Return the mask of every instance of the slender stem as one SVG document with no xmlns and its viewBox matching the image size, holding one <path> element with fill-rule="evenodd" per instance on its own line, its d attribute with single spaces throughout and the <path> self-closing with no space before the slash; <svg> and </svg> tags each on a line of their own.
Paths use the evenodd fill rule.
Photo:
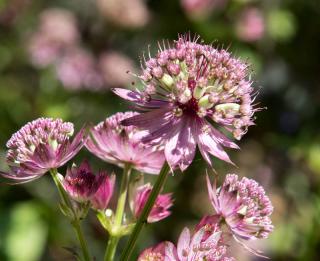
<svg viewBox="0 0 320 261">
<path fill-rule="evenodd" d="M 164 184 L 168 173 L 170 169 L 170 168 L 167 162 L 165 162 L 160 172 L 151 192 L 149 197 L 137 222 L 132 233 L 126 246 L 121 256 L 120 261 L 125 261 L 129 260 L 139 235 L 144 225 L 147 221 L 147 219 L 158 195 L 159 195 L 160 191 Z"/>
<path fill-rule="evenodd" d="M 118 243 L 121 237 L 117 234 L 120 228 L 121 228 L 124 211 L 126 203 L 127 194 L 129 182 L 129 179 L 131 171 L 131 166 L 130 164 L 126 164 L 124 168 L 121 184 L 120 189 L 120 193 L 117 205 L 113 227 L 109 237 L 107 248 L 105 254 L 104 260 L 107 261 L 112 261 L 114 257 Z"/>
<path fill-rule="evenodd" d="M 71 220 L 71 223 L 76 232 L 79 241 L 81 246 L 82 251 L 85 261 L 89 261 L 91 260 L 87 245 L 80 225 L 80 220 L 76 217 L 76 212 L 68 195 L 62 186 L 59 180 L 58 175 L 57 169 L 51 169 L 50 172 L 57 187 L 59 192 L 59 194 L 63 203 L 64 204 L 72 211 L 73 215 L 73 220 Z"/>
<path fill-rule="evenodd" d="M 75 215 L 75 213 L 74 209 L 72 205 L 72 203 L 68 195 L 62 186 L 59 180 L 58 175 L 57 169 L 51 169 L 50 172 L 58 190 L 60 196 L 63 203 L 70 208 L 74 215 Z"/>
<path fill-rule="evenodd" d="M 78 237 L 78 239 L 80 243 L 82 251 L 84 258 L 85 261 L 89 261 L 91 260 L 88 248 L 86 242 L 84 238 L 83 232 L 81 228 L 80 223 L 78 219 L 76 219 L 72 224 L 76 233 Z"/>
</svg>

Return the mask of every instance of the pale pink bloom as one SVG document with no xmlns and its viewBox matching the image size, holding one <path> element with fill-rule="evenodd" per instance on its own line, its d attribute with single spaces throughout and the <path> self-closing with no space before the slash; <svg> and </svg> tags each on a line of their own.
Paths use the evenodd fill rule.
<svg viewBox="0 0 320 261">
<path fill-rule="evenodd" d="M 157 222 L 167 217 L 171 214 L 171 210 L 170 212 L 169 209 L 173 204 L 172 196 L 170 192 L 166 194 L 159 194 L 155 202 L 147 219 L 147 223 L 152 223 Z M 147 201 L 152 190 L 152 187 L 149 183 L 144 185 L 137 188 L 135 192 L 135 194 L 131 203 L 131 208 L 136 219 L 137 218 L 138 219 L 141 214 L 144 207 Z"/>
<path fill-rule="evenodd" d="M 158 174 L 164 162 L 164 155 L 163 150 L 159 150 L 154 147 L 147 147 L 141 143 L 140 137 L 137 134 L 137 128 L 132 126 L 124 127 L 119 123 L 123 120 L 138 115 L 138 113 L 132 112 L 124 112 L 126 113 L 119 112 L 108 118 L 94 127 L 91 128 L 91 134 L 86 144 L 87 149 L 92 153 L 101 159 L 119 166 L 123 168 L 125 164 L 131 164 L 132 167 L 142 172 L 154 174 Z"/>
<path fill-rule="evenodd" d="M 113 51 L 109 51 L 101 55 L 99 59 L 99 67 L 105 83 L 109 86 L 115 87 L 124 86 L 128 85 L 132 80 L 132 76 L 127 72 L 132 72 L 136 71 L 133 61 L 128 57 L 118 52 Z"/>
<path fill-rule="evenodd" d="M 206 227 L 201 228 L 192 235 L 191 234 L 189 229 L 185 227 L 180 235 L 177 246 L 177 253 L 179 261 L 196 261 L 200 260 L 215 261 L 230 261 L 235 260 L 226 256 L 227 252 L 227 247 L 222 241 L 222 232 L 217 225 L 215 230 L 211 231 L 211 234 L 205 238 L 206 232 Z"/>
<path fill-rule="evenodd" d="M 138 88 L 134 91 L 116 88 L 114 92 L 121 97 L 136 104 L 137 108 L 145 112 L 122 121 L 123 125 L 128 126 L 133 125 L 143 130 L 146 135 L 142 138 L 142 142 L 147 143 L 163 145 L 167 162 L 174 168 L 179 167 L 183 172 L 193 161 L 197 145 L 205 160 L 211 165 L 210 154 L 224 161 L 231 163 L 228 155 L 222 147 L 239 148 L 236 144 L 229 140 L 218 128 L 223 128 L 227 131 L 232 133 L 236 139 L 240 139 L 247 132 L 248 126 L 253 125 L 253 114 L 257 109 L 253 108 L 253 102 L 251 82 L 249 76 L 248 65 L 240 60 L 232 57 L 226 50 L 219 50 L 207 45 L 197 43 L 197 38 L 192 40 L 187 36 L 178 39 L 175 43 L 175 47 L 171 48 L 160 47 L 157 58 L 151 58 L 145 62 L 145 68 L 140 77 L 144 86 L 143 91 Z"/>
<path fill-rule="evenodd" d="M 115 179 L 115 175 L 113 174 L 110 176 L 106 176 L 106 177 L 100 185 L 98 189 L 94 195 L 91 199 L 91 203 L 94 209 L 103 210 L 107 209 L 109 202 L 112 196 L 114 191 Z"/>
<path fill-rule="evenodd" d="M 7 143 L 8 152 L 7 155 L 7 161 L 11 171 L 10 173 L 6 173 L 0 172 L 0 174 L 6 178 L 11 179 L 19 183 L 31 181 L 40 177 L 51 169 L 58 168 L 62 166 L 77 154 L 82 147 L 86 138 L 84 128 L 77 134 L 71 143 L 70 138 L 74 133 L 74 128 L 72 123 L 68 122 L 64 122 L 60 119 L 40 118 L 28 123 L 12 136 Z"/>
<path fill-rule="evenodd" d="M 66 10 L 55 8 L 44 10 L 44 12 L 41 15 L 39 23 L 40 25 L 38 29 L 31 37 L 28 45 L 29 51 L 33 64 L 40 67 L 44 67 L 54 63 L 61 57 L 66 50 L 77 44 L 79 37 L 76 20 L 72 13 Z"/>
<path fill-rule="evenodd" d="M 227 257 L 227 246 L 224 242 L 222 236 L 222 232 L 219 227 L 220 226 L 215 226 L 215 229 L 211 230 L 209 236 L 206 236 L 207 230 L 208 228 L 205 226 L 198 229 L 193 235 L 188 228 L 184 228 L 178 240 L 177 247 L 176 247 L 170 242 L 165 242 L 161 243 L 154 248 L 149 248 L 142 252 L 139 257 L 138 261 L 149 261 L 153 260 L 166 261 L 198 261 L 202 260 L 211 261 L 235 261 L 234 257 Z"/>
<path fill-rule="evenodd" d="M 73 199 L 78 202 L 87 202 L 92 198 L 99 188 L 107 178 L 107 174 L 101 171 L 98 175 L 94 175 L 88 162 L 85 161 L 78 167 L 74 165 L 70 168 L 67 169 L 66 177 L 59 176 L 61 184 L 65 190 L 70 196 Z"/>
<path fill-rule="evenodd" d="M 265 30 L 265 21 L 262 13 L 259 9 L 255 8 L 251 7 L 253 8 L 248 8 L 243 11 L 240 16 L 237 22 L 236 29 L 237 34 L 240 39 L 244 41 L 250 42 L 259 40 L 264 36 Z"/>
<path fill-rule="evenodd" d="M 148 10 L 143 0 L 97 0 L 98 9 L 104 17 L 106 19 L 115 24 L 119 26 L 131 28 L 137 28 L 146 25 L 149 20 L 150 15 Z"/>
<path fill-rule="evenodd" d="M 250 240 L 268 237 L 269 233 L 273 231 L 273 226 L 270 217 L 273 211 L 273 207 L 270 200 L 266 195 L 264 189 L 255 181 L 245 177 L 240 180 L 236 174 L 228 174 L 222 186 L 218 190 L 215 184 L 211 185 L 209 178 L 207 176 L 207 182 L 209 197 L 216 212 L 226 224 L 237 241 L 242 243 L 239 239 Z"/>
<path fill-rule="evenodd" d="M 220 8 L 224 6 L 226 4 L 227 0 L 180 0 L 182 8 L 186 13 L 186 14 L 192 18 L 201 20 L 205 18 L 211 14 L 214 9 Z"/>
<path fill-rule="evenodd" d="M 100 88 L 103 84 L 102 78 L 96 66 L 94 57 L 89 53 L 82 49 L 78 48 L 75 48 L 66 53 L 56 65 L 57 76 L 64 86 L 69 89 L 82 89 L 80 88 L 96 89 Z"/>
</svg>

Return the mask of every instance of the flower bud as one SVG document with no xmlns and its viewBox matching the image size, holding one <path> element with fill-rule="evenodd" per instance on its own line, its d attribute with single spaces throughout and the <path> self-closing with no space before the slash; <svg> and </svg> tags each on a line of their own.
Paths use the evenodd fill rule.
<svg viewBox="0 0 320 261">
<path fill-rule="evenodd" d="M 78 167 L 74 165 L 69 169 L 67 171 L 65 178 L 60 177 L 62 185 L 71 198 L 79 202 L 85 202 L 91 199 L 91 198 L 96 192 L 104 179 L 104 175 L 100 174 L 98 175 L 94 175 L 91 170 L 89 163 L 85 161 Z"/>
<path fill-rule="evenodd" d="M 115 179 L 115 175 L 113 174 L 110 176 L 104 175 L 104 178 L 99 187 L 91 199 L 91 203 L 94 209 L 103 210 L 107 209 L 110 200 L 112 196 L 114 191 Z"/>
<path fill-rule="evenodd" d="M 151 211 L 147 220 L 148 223 L 151 223 L 159 221 L 169 216 L 171 213 L 168 209 L 173 205 L 173 201 L 170 193 L 166 194 L 159 194 Z M 135 217 L 135 218 L 139 218 L 151 192 L 152 188 L 152 187 L 149 183 L 142 186 L 138 187 L 134 196 L 134 198 L 130 205 L 132 210 Z"/>
</svg>

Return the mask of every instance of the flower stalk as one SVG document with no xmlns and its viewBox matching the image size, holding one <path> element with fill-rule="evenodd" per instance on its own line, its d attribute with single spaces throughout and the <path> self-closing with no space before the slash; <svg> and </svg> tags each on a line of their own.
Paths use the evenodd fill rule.
<svg viewBox="0 0 320 261">
<path fill-rule="evenodd" d="M 128 187 L 129 183 L 130 175 L 132 167 L 130 164 L 125 164 L 120 189 L 120 193 L 119 197 L 113 225 L 113 226 L 110 232 L 109 230 L 110 236 L 108 242 L 107 248 L 105 254 L 104 260 L 107 261 L 112 261 L 114 257 L 119 240 L 122 235 L 119 233 L 121 230 L 122 223 L 124 211 L 126 203 Z"/>
<path fill-rule="evenodd" d="M 85 261 L 89 261 L 91 260 L 88 248 L 80 225 L 80 221 L 76 214 L 76 212 L 73 207 L 72 203 L 70 199 L 59 180 L 58 175 L 57 169 L 51 169 L 50 172 L 56 185 L 59 192 L 60 198 L 61 196 L 62 204 L 66 207 L 71 211 L 73 217 L 71 221 L 71 223 L 77 235 L 82 251 L 84 258 Z"/>
<path fill-rule="evenodd" d="M 125 261 L 129 260 L 139 235 L 145 223 L 147 223 L 147 219 L 158 196 L 165 182 L 168 173 L 170 169 L 170 168 L 167 162 L 165 162 L 159 174 L 155 184 L 154 185 L 149 197 L 137 222 L 135 226 L 127 244 L 121 256 L 120 261 Z"/>
</svg>

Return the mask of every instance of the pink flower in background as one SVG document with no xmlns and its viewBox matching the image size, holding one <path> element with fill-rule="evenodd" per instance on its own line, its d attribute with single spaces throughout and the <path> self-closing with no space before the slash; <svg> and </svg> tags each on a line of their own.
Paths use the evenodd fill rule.
<svg viewBox="0 0 320 261">
<path fill-rule="evenodd" d="M 168 209 L 173 205 L 173 201 L 170 193 L 166 193 L 168 194 L 160 194 L 157 198 L 148 217 L 147 221 L 148 223 L 152 223 L 157 222 L 169 216 L 171 213 Z M 152 187 L 149 183 L 142 186 L 138 187 L 136 191 L 133 199 L 131 203 L 131 207 L 134 215 L 137 218 L 139 218 L 151 192 L 152 188 Z"/>
<path fill-rule="evenodd" d="M 71 89 L 76 89 L 87 88 L 92 90 L 101 88 L 103 81 L 101 76 L 96 66 L 94 57 L 89 53 L 84 50 L 76 48 L 65 54 L 57 64 L 56 67 L 57 75 L 59 79 L 66 88 Z"/>
<path fill-rule="evenodd" d="M 92 171 L 88 162 L 85 161 L 78 167 L 74 165 L 69 169 L 67 171 L 65 178 L 61 175 L 59 176 L 63 187 L 73 200 L 80 202 L 85 202 L 90 200 L 100 187 L 107 178 L 106 173 L 100 172 L 99 175 L 94 175 Z"/>
<path fill-rule="evenodd" d="M 132 112 L 127 112 L 123 113 L 119 112 L 108 118 L 94 127 L 91 128 L 91 133 L 90 137 L 87 141 L 86 146 L 89 151 L 101 159 L 108 162 L 112 163 L 121 167 L 128 163 L 132 165 L 132 167 L 142 172 L 157 174 L 161 168 L 164 162 L 164 152 L 154 147 L 147 147 L 141 143 L 140 137 L 137 134 L 137 128 L 132 126 L 124 127 L 119 123 L 123 120 L 138 115 L 138 113 Z"/>
<path fill-rule="evenodd" d="M 257 109 L 253 108 L 252 88 L 247 64 L 238 59 L 234 58 L 227 51 L 215 49 L 210 45 L 199 44 L 196 39 L 192 40 L 188 37 L 180 37 L 173 48 L 161 48 L 155 58 L 151 58 L 145 62 L 145 69 L 140 77 L 144 86 L 143 90 L 138 89 L 134 91 L 118 88 L 113 90 L 117 95 L 136 104 L 137 108 L 145 112 L 122 121 L 123 125 L 128 126 L 132 125 L 142 129 L 145 134 L 141 142 L 163 145 L 166 159 L 172 168 L 179 167 L 183 172 L 193 161 L 197 145 L 202 155 L 209 164 L 211 165 L 210 154 L 224 161 L 231 163 L 228 155 L 222 147 L 239 148 L 236 144 L 231 141 L 221 132 L 216 128 L 223 128 L 227 131 L 232 133 L 236 139 L 240 139 L 247 132 L 248 126 L 253 125 L 253 114 Z"/>
<path fill-rule="evenodd" d="M 107 177 L 103 180 L 98 189 L 94 195 L 91 199 L 91 203 L 94 209 L 103 210 L 107 209 L 109 202 L 112 196 L 114 191 L 115 179 L 115 175 L 113 174 L 110 176 L 105 176 Z"/>
<path fill-rule="evenodd" d="M 226 224 L 236 239 L 240 242 L 239 238 L 247 240 L 250 240 L 268 237 L 269 233 L 273 231 L 273 226 L 270 217 L 273 211 L 273 207 L 269 198 L 265 194 L 264 189 L 255 181 L 245 177 L 240 180 L 236 174 L 228 174 L 222 186 L 217 191 L 216 184 L 212 186 L 208 176 L 207 178 L 207 182 L 209 197 L 216 212 Z"/>
<path fill-rule="evenodd" d="M 2 172 L 0 174 L 6 178 L 11 179 L 17 182 L 27 182 L 38 178 L 51 169 L 57 168 L 62 166 L 77 154 L 82 147 L 85 141 L 85 132 L 82 128 L 71 143 L 70 138 L 74 133 L 73 123 L 68 122 L 64 122 L 60 119 L 40 118 L 28 123 L 12 136 L 7 143 L 8 150 L 7 157 L 7 161 L 11 170 L 10 174 Z"/>
<path fill-rule="evenodd" d="M 40 26 L 36 32 L 31 36 L 29 44 L 29 51 L 33 64 L 39 67 L 45 67 L 57 61 L 68 48 L 71 48 L 77 44 L 79 39 L 79 33 L 78 33 L 76 20 L 72 13 L 68 11 L 61 9 L 55 8 L 51 8 L 53 9 L 48 9 L 41 14 L 40 21 Z"/>
<path fill-rule="evenodd" d="M 189 16 L 194 19 L 198 19 L 200 20 L 205 18 L 210 15 L 213 11 L 215 9 L 223 7 L 226 4 L 227 0 L 181 0 L 181 5 L 183 9 L 186 13 Z"/>
<path fill-rule="evenodd" d="M 145 26 L 149 20 L 150 15 L 148 10 L 143 0 L 97 0 L 98 9 L 104 17 L 106 19 L 115 24 L 119 26 L 130 28 L 136 28 Z"/>
<path fill-rule="evenodd" d="M 133 61 L 129 58 L 123 54 L 118 52 L 113 51 L 109 51 L 102 54 L 99 59 L 99 67 L 102 75 L 106 84 L 106 85 L 115 87 L 124 86 L 128 84 L 132 81 L 132 76 L 126 72 L 135 72 L 136 70 Z"/>
<path fill-rule="evenodd" d="M 265 23 L 263 15 L 261 11 L 257 8 L 246 8 L 241 14 L 237 22 L 236 28 L 236 32 L 239 38 L 244 41 L 250 42 L 259 40 L 264 37 L 265 29 Z"/>
</svg>

